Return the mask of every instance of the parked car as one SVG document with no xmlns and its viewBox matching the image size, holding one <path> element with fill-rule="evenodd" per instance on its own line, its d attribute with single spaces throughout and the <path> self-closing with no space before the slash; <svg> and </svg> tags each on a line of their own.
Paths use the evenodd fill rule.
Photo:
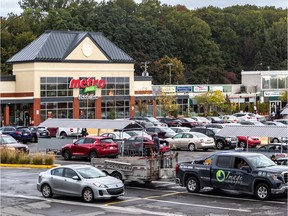
<svg viewBox="0 0 288 216">
<path fill-rule="evenodd" d="M 280 142 L 284 143 L 288 143 L 288 137 L 270 137 L 269 140 L 270 142 L 275 143 L 282 143 Z"/>
<path fill-rule="evenodd" d="M 134 117 L 130 118 L 130 120 L 141 121 L 146 121 L 151 123 L 155 126 L 167 126 L 167 124 L 161 122 L 155 118 L 153 117 Z"/>
<path fill-rule="evenodd" d="M 152 136 L 151 136 L 144 131 L 141 130 L 137 131 L 139 130 L 136 130 L 132 131 L 125 131 L 125 133 L 126 133 L 132 137 L 135 136 L 143 136 L 152 138 Z"/>
<path fill-rule="evenodd" d="M 288 125 L 288 119 L 275 119 L 274 122 L 279 122 L 283 124 Z"/>
<path fill-rule="evenodd" d="M 29 149 L 28 145 L 16 142 L 18 141 L 13 138 L 13 137 L 9 135 L 1 134 L 0 145 L 2 147 L 8 147 L 9 149 L 13 149 L 25 152 L 25 153 L 29 153 Z"/>
<path fill-rule="evenodd" d="M 269 143 L 271 144 L 267 144 L 260 147 L 257 149 L 268 150 L 279 150 L 283 149 L 281 150 L 286 150 L 287 153 L 288 148 L 288 144 L 283 144 Z"/>
<path fill-rule="evenodd" d="M 163 117 L 159 118 L 156 118 L 161 122 L 167 124 L 168 127 L 178 127 L 182 125 L 181 121 L 175 118 Z"/>
<path fill-rule="evenodd" d="M 238 121 L 239 121 L 237 117 L 232 115 L 223 115 L 225 116 L 221 116 L 221 117 L 225 124 L 226 123 L 238 123 Z"/>
<path fill-rule="evenodd" d="M 149 135 L 158 134 L 159 138 L 167 138 L 172 137 L 177 134 L 176 133 L 176 132 L 172 130 L 172 129 L 168 127 L 163 127 L 156 126 L 152 127 L 148 127 L 147 126 L 146 131 Z"/>
<path fill-rule="evenodd" d="M 263 127 L 264 124 L 258 121 L 240 121 L 239 124 L 244 125 L 262 125 Z"/>
<path fill-rule="evenodd" d="M 256 114 L 250 113 L 243 113 L 239 112 L 241 113 L 234 113 L 233 116 L 237 117 L 239 122 L 242 121 L 257 121 L 257 119 L 255 115 Z"/>
<path fill-rule="evenodd" d="M 85 202 L 91 202 L 95 199 L 105 199 L 116 198 L 124 195 L 124 185 L 122 181 L 118 179 L 111 176 L 108 176 L 100 170 L 90 165 L 68 165 L 56 167 L 40 173 L 38 177 L 37 188 L 42 194 L 44 198 L 49 198 L 55 195 L 60 195 L 82 197 Z"/>
<path fill-rule="evenodd" d="M 32 135 L 30 130 L 26 128 L 18 128 L 10 126 L 5 126 L 1 128 L 0 129 L 1 133 L 3 134 L 7 134 L 11 136 L 15 139 L 24 143 L 31 142 L 32 140 Z"/>
<path fill-rule="evenodd" d="M 81 136 L 81 134 L 82 128 L 67 128 L 59 127 L 57 130 L 56 137 L 68 137 L 66 136 L 73 137 L 77 137 Z"/>
<path fill-rule="evenodd" d="M 145 155 L 149 155 L 151 153 L 151 149 L 154 149 L 154 143 L 153 139 L 149 136 L 134 136 L 124 141 L 124 150 L 128 151 L 127 152 L 131 151 L 142 152 L 142 149 Z M 164 153 L 170 151 L 170 146 L 165 143 L 162 142 L 159 149 L 160 153 Z M 143 142 L 143 146 L 142 148 L 142 144 Z M 161 143 L 161 141 L 159 142 Z"/>
<path fill-rule="evenodd" d="M 203 125 L 212 123 L 211 122 L 211 121 L 204 117 L 190 117 L 193 119 L 197 121 L 199 123 L 197 124 Z"/>
<path fill-rule="evenodd" d="M 128 133 L 124 132 L 116 131 L 117 132 L 112 132 L 102 133 L 101 136 L 106 137 L 112 138 L 115 141 L 120 141 L 125 140 L 131 137 Z"/>
<path fill-rule="evenodd" d="M 259 137 L 255 137 L 251 136 L 251 138 L 249 135 L 248 139 L 246 136 L 237 136 L 238 142 L 238 146 L 242 148 L 246 148 L 247 147 L 247 143 L 248 143 L 248 147 L 251 148 L 255 148 L 256 146 L 261 144 L 261 139 L 260 141 Z"/>
<path fill-rule="evenodd" d="M 269 125 L 282 126 L 286 126 L 286 125 L 280 122 L 274 121 L 266 121 L 262 123 L 265 125 Z"/>
<path fill-rule="evenodd" d="M 178 118 L 178 120 L 180 120 L 182 124 L 181 125 L 181 126 L 186 127 L 192 128 L 193 127 L 198 126 L 203 124 L 199 122 L 194 119 L 190 118 Z"/>
<path fill-rule="evenodd" d="M 29 129 L 33 132 L 35 130 L 37 132 L 38 138 L 51 138 L 50 133 L 45 127 L 39 127 L 35 126 L 37 127 L 29 127 Z"/>
<path fill-rule="evenodd" d="M 209 137 L 204 134 L 196 132 L 182 132 L 184 133 L 179 133 L 172 137 L 166 139 L 167 144 L 174 148 L 174 147 L 177 149 L 188 149 L 191 151 L 195 151 L 198 149 L 202 149 L 205 151 L 207 151 L 209 149 L 214 149 L 215 147 L 215 143 L 213 138 Z"/>
<path fill-rule="evenodd" d="M 90 158 L 88 159 L 99 157 L 115 157 L 119 154 L 118 145 L 113 139 L 106 137 L 92 136 L 88 136 L 86 137 L 82 137 L 77 140 L 73 143 L 64 145 L 61 150 L 61 154 L 64 158 L 65 160 L 69 160 L 73 157 L 75 157 Z"/>
<path fill-rule="evenodd" d="M 191 128 L 187 127 L 170 127 L 171 129 L 177 133 L 185 132 L 189 132 Z"/>
<path fill-rule="evenodd" d="M 216 144 L 216 148 L 220 150 L 226 148 L 235 148 L 237 144 L 237 138 L 233 136 L 229 137 L 226 137 L 217 135 L 217 133 L 222 129 L 216 128 L 215 128 L 197 127 L 193 128 L 191 128 L 190 132 L 197 132 L 202 133 L 210 137 L 214 138 Z"/>
<path fill-rule="evenodd" d="M 207 116 L 206 118 L 212 123 L 217 123 L 221 124 L 224 123 L 224 120 L 216 116 Z"/>
</svg>

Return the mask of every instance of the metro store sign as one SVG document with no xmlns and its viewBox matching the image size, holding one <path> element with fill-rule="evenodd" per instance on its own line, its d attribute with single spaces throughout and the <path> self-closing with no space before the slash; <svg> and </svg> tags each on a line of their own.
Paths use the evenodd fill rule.
<svg viewBox="0 0 288 216">
<path fill-rule="evenodd" d="M 75 89 L 74 88 L 78 89 L 80 88 L 84 89 L 84 93 L 85 93 L 89 92 L 94 91 L 98 88 L 104 88 L 106 84 L 106 81 L 101 79 L 95 79 L 91 77 L 87 79 L 72 79 L 69 84 L 69 88 Z"/>
</svg>

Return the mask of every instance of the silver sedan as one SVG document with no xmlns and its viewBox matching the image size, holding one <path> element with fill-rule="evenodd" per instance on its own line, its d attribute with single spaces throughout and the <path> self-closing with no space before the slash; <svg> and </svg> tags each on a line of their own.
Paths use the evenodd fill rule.
<svg viewBox="0 0 288 216">
<path fill-rule="evenodd" d="M 111 176 L 108 176 L 104 173 L 98 169 L 90 165 L 66 165 L 53 168 L 39 174 L 38 179 L 37 188 L 42 194 L 46 198 L 52 197 L 54 195 L 77 196 L 83 198 L 85 202 L 91 202 L 95 199 L 105 199 L 116 198 L 124 195 L 124 185 L 122 181 Z"/>
<path fill-rule="evenodd" d="M 198 149 L 202 149 L 206 151 L 206 150 L 215 148 L 215 144 L 214 139 L 209 137 L 204 134 L 197 132 L 183 132 L 177 134 L 171 138 L 169 138 L 165 139 L 165 142 L 173 148 L 173 147 L 177 149 L 185 148 L 186 150 L 187 148 L 191 151 L 194 151 Z"/>
</svg>

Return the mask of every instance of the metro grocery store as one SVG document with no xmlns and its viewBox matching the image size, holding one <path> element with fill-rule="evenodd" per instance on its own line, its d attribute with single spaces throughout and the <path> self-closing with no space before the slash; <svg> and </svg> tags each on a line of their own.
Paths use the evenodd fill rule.
<svg viewBox="0 0 288 216">
<path fill-rule="evenodd" d="M 135 105 L 139 99 L 148 103 L 148 115 L 155 116 L 161 115 L 160 110 L 161 104 L 156 104 L 155 97 L 161 92 L 177 95 L 177 101 L 181 114 L 188 111 L 194 96 L 203 92 L 217 89 L 221 89 L 224 94 L 230 95 L 234 92 L 240 92 L 240 84 L 234 85 L 218 85 L 152 86 L 152 76 L 134 76 L 134 67 L 135 61 L 127 54 L 105 37 L 102 33 L 67 31 L 47 31 L 7 61 L 13 65 L 13 75 L 1 76 L 0 88 L 1 112 L 2 124 L 7 125 L 11 124 L 20 125 L 39 124 L 48 118 L 72 118 L 76 119 L 127 118 L 132 117 L 138 114 Z M 256 93 L 246 95 L 245 101 L 254 102 Z"/>
</svg>

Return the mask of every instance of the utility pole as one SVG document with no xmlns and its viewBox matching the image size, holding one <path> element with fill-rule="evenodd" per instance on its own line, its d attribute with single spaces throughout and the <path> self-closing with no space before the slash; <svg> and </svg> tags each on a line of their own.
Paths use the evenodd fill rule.
<svg viewBox="0 0 288 216">
<path fill-rule="evenodd" d="M 169 83 L 171 86 L 171 67 L 174 65 L 172 63 L 168 63 L 166 64 L 169 68 Z"/>
</svg>

